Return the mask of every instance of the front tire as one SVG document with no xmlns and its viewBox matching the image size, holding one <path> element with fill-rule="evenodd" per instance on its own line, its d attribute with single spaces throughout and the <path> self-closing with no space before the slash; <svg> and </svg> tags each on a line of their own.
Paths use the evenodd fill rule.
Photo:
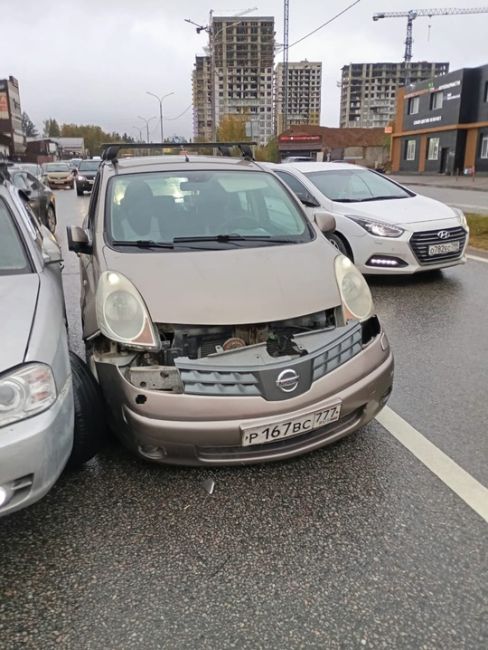
<svg viewBox="0 0 488 650">
<path fill-rule="evenodd" d="M 80 189 L 77 183 L 76 186 L 76 190 L 77 196 L 82 196 L 83 194 L 83 189 Z"/>
<path fill-rule="evenodd" d="M 325 236 L 333 246 L 342 254 L 346 256 L 352 260 L 352 255 L 350 250 L 344 239 L 336 233 L 329 233 Z"/>
<path fill-rule="evenodd" d="M 106 432 L 104 407 L 99 387 L 96 381 L 84 362 L 74 353 L 70 351 L 70 358 L 73 386 L 75 418 L 74 425 L 73 447 L 68 463 L 68 467 L 75 468 L 80 466 L 95 456 L 104 443 Z"/>
</svg>

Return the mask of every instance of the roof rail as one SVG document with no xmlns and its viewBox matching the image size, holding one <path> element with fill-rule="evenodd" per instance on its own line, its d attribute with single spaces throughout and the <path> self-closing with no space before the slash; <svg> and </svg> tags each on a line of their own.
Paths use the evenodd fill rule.
<svg viewBox="0 0 488 650">
<path fill-rule="evenodd" d="M 238 147 L 243 157 L 248 160 L 254 160 L 251 146 L 258 144 L 254 141 L 237 142 L 194 142 L 172 143 L 105 143 L 101 145 L 102 151 L 102 160 L 115 162 L 121 149 L 133 150 L 152 149 L 178 149 L 183 152 L 188 149 L 207 148 L 217 148 L 223 156 L 231 156 L 231 147 Z"/>
</svg>

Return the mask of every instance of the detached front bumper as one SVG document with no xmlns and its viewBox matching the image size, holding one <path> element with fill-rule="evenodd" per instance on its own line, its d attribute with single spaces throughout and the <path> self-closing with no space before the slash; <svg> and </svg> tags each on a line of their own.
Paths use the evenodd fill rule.
<svg viewBox="0 0 488 650">
<path fill-rule="evenodd" d="M 71 452 L 73 441 L 74 413 L 73 391 L 70 377 L 54 404 L 46 411 L 28 419 L 0 428 L 0 485 L 7 493 L 7 498 L 3 506 L 0 506 L 0 516 L 8 514 L 32 504 L 44 496 L 55 483 L 65 466 Z"/>
<path fill-rule="evenodd" d="M 393 357 L 385 334 L 381 332 L 371 343 L 349 361 L 314 382 L 306 392 L 298 396 L 278 401 L 268 401 L 259 396 L 211 396 L 167 393 L 137 388 L 127 381 L 117 365 L 97 362 L 97 374 L 111 412 L 113 427 L 126 445 L 142 457 L 162 463 L 189 465 L 212 465 L 254 463 L 289 458 L 326 445 L 352 432 L 372 419 L 384 405 L 391 391 L 393 376 Z M 324 409 L 337 402 L 341 402 L 341 415 L 339 420 L 319 429 L 274 442 L 247 447 L 242 446 L 242 429 L 256 425 L 266 425 L 308 414 L 312 411 Z"/>
</svg>

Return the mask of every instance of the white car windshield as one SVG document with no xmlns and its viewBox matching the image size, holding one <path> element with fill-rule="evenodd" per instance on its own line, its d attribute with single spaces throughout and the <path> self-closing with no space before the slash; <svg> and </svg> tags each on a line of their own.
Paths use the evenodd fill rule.
<svg viewBox="0 0 488 650">
<path fill-rule="evenodd" d="M 45 170 L 48 172 L 68 172 L 70 171 L 70 167 L 66 164 L 62 163 L 49 163 L 45 165 Z"/>
<path fill-rule="evenodd" d="M 415 195 L 379 174 L 366 169 L 340 169 L 333 169 L 309 172 L 304 175 L 316 186 L 323 195 L 333 201 L 347 203 L 381 200 L 408 198 Z"/>
<path fill-rule="evenodd" d="M 108 239 L 114 243 L 155 242 L 180 245 L 186 242 L 206 242 L 207 247 L 215 248 L 250 245 L 254 242 L 285 243 L 309 241 L 313 236 L 306 219 L 279 181 L 271 174 L 259 171 L 192 171 L 127 174 L 113 177 L 109 185 L 107 229 Z"/>
</svg>

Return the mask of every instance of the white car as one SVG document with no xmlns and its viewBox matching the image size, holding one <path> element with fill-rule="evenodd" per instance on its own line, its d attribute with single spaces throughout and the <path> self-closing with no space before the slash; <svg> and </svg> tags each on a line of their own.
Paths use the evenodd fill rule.
<svg viewBox="0 0 488 650">
<path fill-rule="evenodd" d="M 334 215 L 336 222 L 336 232 L 327 234 L 328 239 L 344 254 L 348 255 L 363 274 L 409 274 L 452 266 L 464 263 L 469 231 L 463 212 L 433 199 L 418 195 L 381 174 L 355 164 L 303 162 L 290 164 L 266 164 L 280 177 L 305 205 L 310 216 L 319 206 Z"/>
</svg>

